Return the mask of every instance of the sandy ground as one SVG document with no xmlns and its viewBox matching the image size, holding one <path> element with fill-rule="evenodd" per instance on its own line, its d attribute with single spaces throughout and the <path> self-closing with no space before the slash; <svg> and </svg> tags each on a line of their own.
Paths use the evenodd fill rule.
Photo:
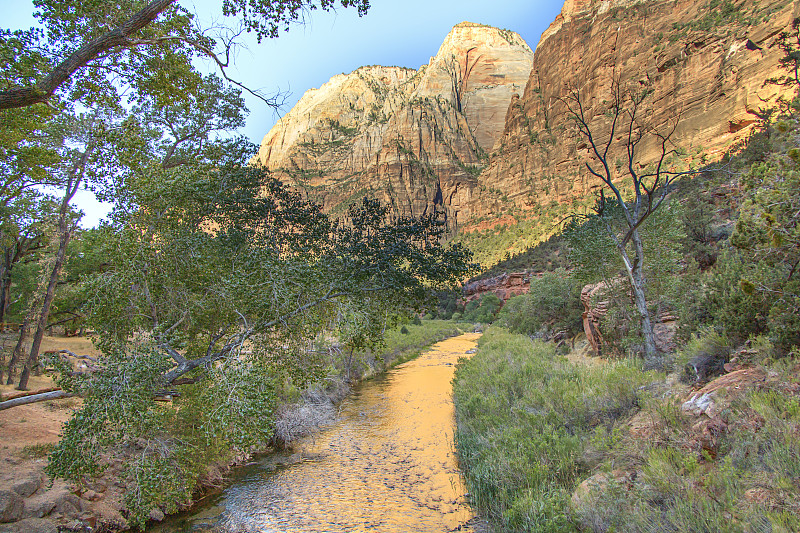
<svg viewBox="0 0 800 533">
<path fill-rule="evenodd" d="M 572 341 L 572 348 L 566 357 L 573 364 L 585 366 L 593 366 L 603 364 L 607 361 L 597 356 L 592 355 L 591 349 L 585 335 L 582 333 L 576 336 Z"/>
<path fill-rule="evenodd" d="M 21 472 L 32 467 L 31 462 L 42 462 L 43 445 L 53 444 L 58 441 L 62 424 L 69 419 L 73 409 L 80 406 L 81 400 L 77 398 L 67 398 L 20 406 L 0 411 L 0 472 L 0 483 L 6 478 L 18 471 Z M 82 355 L 97 355 L 98 353 L 90 339 L 83 337 L 44 337 L 42 348 L 42 352 L 61 349 L 66 349 Z M 34 391 L 55 386 L 51 378 L 45 375 L 39 376 L 32 375 L 29 382 L 29 390 Z M 5 385 L 5 371 L 4 382 L 0 387 L 0 394 L 4 395 L 17 392 L 14 385 Z"/>
</svg>

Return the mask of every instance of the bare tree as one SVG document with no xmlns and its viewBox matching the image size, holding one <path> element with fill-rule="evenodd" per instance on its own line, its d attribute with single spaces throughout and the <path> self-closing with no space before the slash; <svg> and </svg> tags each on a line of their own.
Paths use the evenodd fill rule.
<svg viewBox="0 0 800 533">
<path fill-rule="evenodd" d="M 646 122 L 646 102 L 653 92 L 646 87 L 638 91 L 624 89 L 616 77 L 612 82 L 610 107 L 606 115 L 610 124 L 605 134 L 600 134 L 590 120 L 584 99 L 576 86 L 569 86 L 564 97 L 559 98 L 577 128 L 578 134 L 586 143 L 591 161 L 585 161 L 586 170 L 604 183 L 594 213 L 604 220 L 608 232 L 624 265 L 626 274 L 640 320 L 644 343 L 644 355 L 647 366 L 656 367 L 658 358 L 652 321 L 646 295 L 647 280 L 644 272 L 645 254 L 641 230 L 646 221 L 664 202 L 672 182 L 680 176 L 697 173 L 695 170 L 677 171 L 670 169 L 669 159 L 678 154 L 672 141 L 679 119 L 676 115 L 661 131 Z M 624 231 L 619 235 L 602 216 L 610 201 L 618 203 L 624 216 Z M 656 157 L 643 158 L 640 150 L 646 143 L 656 143 Z M 622 188 L 620 182 L 624 178 L 631 180 L 632 190 Z M 610 200 L 606 195 L 606 190 L 610 191 Z"/>
</svg>

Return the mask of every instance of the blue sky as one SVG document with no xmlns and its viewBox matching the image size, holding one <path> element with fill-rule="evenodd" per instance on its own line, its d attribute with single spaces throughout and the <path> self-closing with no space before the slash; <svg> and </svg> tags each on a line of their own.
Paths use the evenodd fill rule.
<svg viewBox="0 0 800 533">
<path fill-rule="evenodd" d="M 315 11 L 304 26 L 296 26 L 276 39 L 256 43 L 254 39 L 246 39 L 246 47 L 238 52 L 230 75 L 251 87 L 270 93 L 281 91 L 291 93 L 281 114 L 288 112 L 305 91 L 323 84 L 334 75 L 352 71 L 361 66 L 377 64 L 417 68 L 429 61 L 453 26 L 463 21 L 477 22 L 517 31 L 534 49 L 541 34 L 561 10 L 564 0 L 407 0 L 401 1 L 371 0 L 371 10 L 361 19 L 354 10 L 341 9 L 329 13 Z M 255 98 L 247 97 L 250 114 L 244 134 L 258 144 L 278 118 L 277 114 Z M 0 0 L 0 8 L 4 15 L 0 26 L 12 29 L 28 27 L 34 24 L 32 3 L 22 0 Z M 221 15 L 221 0 L 180 0 L 180 4 L 195 12 L 200 21 L 207 24 L 215 21 L 226 22 Z M 102 210 L 87 199 L 80 202 L 87 215 L 85 225 L 95 225 Z"/>
</svg>

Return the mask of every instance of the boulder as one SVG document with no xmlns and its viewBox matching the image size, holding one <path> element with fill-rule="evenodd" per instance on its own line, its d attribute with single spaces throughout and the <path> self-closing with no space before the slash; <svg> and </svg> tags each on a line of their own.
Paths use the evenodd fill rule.
<svg viewBox="0 0 800 533">
<path fill-rule="evenodd" d="M 580 298 L 584 308 L 584 312 L 582 313 L 583 327 L 586 338 L 594 353 L 598 355 L 602 355 L 603 339 L 599 327 L 601 319 L 608 312 L 609 300 L 603 300 L 597 301 L 602 295 L 608 291 L 610 285 L 604 281 L 596 284 L 590 284 L 583 287 Z"/>
<path fill-rule="evenodd" d="M 99 524 L 104 527 L 111 530 L 123 529 L 128 526 L 127 522 L 118 509 L 117 509 L 105 502 L 100 501 L 92 504 L 89 510 L 96 517 Z"/>
<path fill-rule="evenodd" d="M 40 487 L 42 483 L 42 476 L 40 472 L 34 472 L 16 481 L 11 484 L 11 490 L 15 492 L 22 497 L 25 498 L 32 496 Z"/>
<path fill-rule="evenodd" d="M 81 496 L 82 500 L 93 501 L 97 501 L 103 498 L 103 495 L 93 490 L 89 489 L 84 492 Z"/>
<path fill-rule="evenodd" d="M 53 513 L 58 513 L 65 517 L 72 518 L 76 518 L 82 509 L 80 498 L 73 494 L 63 482 L 58 482 L 49 490 L 41 494 L 39 494 L 27 500 L 25 515 L 29 517 L 42 518 Z"/>
<path fill-rule="evenodd" d="M 21 496 L 15 492 L 7 490 L 0 490 L 0 523 L 14 522 L 22 518 L 25 508 L 25 503 Z"/>
<path fill-rule="evenodd" d="M 149 514 L 149 518 L 154 521 L 159 522 L 165 519 L 165 515 L 162 510 L 157 507 L 153 508 Z"/>
<path fill-rule="evenodd" d="M 604 531 L 608 529 L 608 519 L 602 513 L 603 506 L 597 506 L 597 500 L 610 490 L 622 490 L 627 491 L 631 490 L 637 477 L 637 473 L 620 470 L 615 470 L 610 473 L 602 472 L 597 473 L 582 482 L 573 493 L 571 499 L 572 506 L 582 526 L 588 531 Z"/>
<path fill-rule="evenodd" d="M 37 518 L 27 518 L 14 523 L 1 525 L 0 526 L 0 533 L 59 533 L 59 528 L 53 521 Z"/>
</svg>

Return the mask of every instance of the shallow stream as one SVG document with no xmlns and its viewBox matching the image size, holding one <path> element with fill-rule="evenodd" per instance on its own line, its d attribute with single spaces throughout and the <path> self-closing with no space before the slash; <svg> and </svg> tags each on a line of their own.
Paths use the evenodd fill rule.
<svg viewBox="0 0 800 533">
<path fill-rule="evenodd" d="M 474 347 L 480 334 L 466 334 L 439 342 L 420 356 L 360 385 L 341 405 L 337 422 L 319 433 L 295 444 L 294 451 L 267 455 L 249 466 L 238 469 L 225 490 L 190 513 L 170 519 L 152 530 L 161 533 L 196 532 L 235 533 L 272 533 L 409 532 L 432 533 L 471 530 L 472 511 L 466 502 L 462 478 L 457 467 L 453 442 L 454 414 L 451 396 L 451 382 L 456 361 Z"/>
</svg>

